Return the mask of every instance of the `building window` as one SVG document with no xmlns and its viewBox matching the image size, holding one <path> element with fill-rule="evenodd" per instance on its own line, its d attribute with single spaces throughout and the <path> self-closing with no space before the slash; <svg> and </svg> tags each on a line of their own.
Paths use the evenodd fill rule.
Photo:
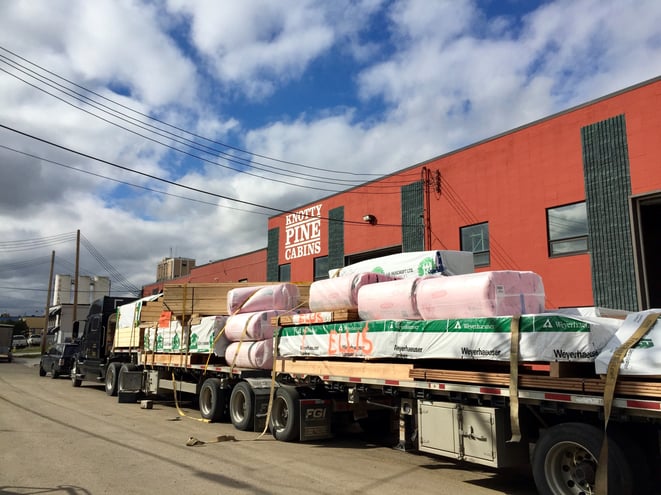
<svg viewBox="0 0 661 495">
<path fill-rule="evenodd" d="M 329 266 L 328 255 L 323 257 L 319 257 L 314 259 L 314 280 L 320 280 L 329 278 Z"/>
<path fill-rule="evenodd" d="M 461 244 L 461 251 L 470 251 L 474 253 L 474 267 L 484 267 L 490 265 L 490 258 L 489 237 L 488 222 L 464 227 L 460 228 Z"/>
<path fill-rule="evenodd" d="M 291 264 L 282 264 L 284 265 L 279 265 L 278 270 L 278 281 L 283 282 L 289 282 L 291 279 Z"/>
<path fill-rule="evenodd" d="M 560 256 L 573 254 L 586 253 L 588 250 L 588 229 L 586 203 L 583 202 L 547 209 L 547 224 L 549 244 L 549 256 Z"/>
</svg>

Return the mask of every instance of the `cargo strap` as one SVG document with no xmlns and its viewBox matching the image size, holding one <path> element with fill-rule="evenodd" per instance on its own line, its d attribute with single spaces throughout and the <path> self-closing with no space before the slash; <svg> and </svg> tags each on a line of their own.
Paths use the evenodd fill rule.
<svg viewBox="0 0 661 495">
<path fill-rule="evenodd" d="M 519 359 L 520 331 L 520 316 L 513 316 L 511 321 L 510 338 L 510 372 L 509 389 L 510 411 L 511 437 L 509 442 L 520 442 L 521 438 L 521 434 L 519 418 L 519 398 L 518 381 Z"/>
<path fill-rule="evenodd" d="M 242 345 L 243 345 L 245 337 L 246 336 L 251 322 L 256 313 L 252 313 L 247 319 L 245 323 L 240 337 L 238 343 L 232 362 L 230 365 L 230 369 L 234 370 L 239 354 Z M 250 356 L 247 357 L 250 359 Z"/>
<path fill-rule="evenodd" d="M 235 436 L 231 435 L 221 435 L 214 438 L 216 439 L 204 441 L 192 436 L 187 440 L 186 445 L 189 446 L 198 446 L 211 443 L 215 443 L 226 442 L 230 441 L 234 442 L 238 441 Z"/>
<path fill-rule="evenodd" d="M 607 432 L 608 424 L 611 412 L 615 389 L 621 364 L 626 354 L 654 325 L 659 316 L 659 313 L 651 313 L 647 315 L 634 332 L 623 344 L 615 350 L 609 362 L 606 377 L 603 400 L 604 408 L 604 437 L 598 463 L 595 484 L 595 493 L 599 495 L 608 495 L 608 437 Z"/>
<path fill-rule="evenodd" d="M 180 407 L 178 402 L 177 395 L 175 376 L 174 372 L 172 372 L 173 395 L 176 409 L 180 417 L 185 417 L 197 421 L 205 423 L 209 423 L 210 421 L 206 419 L 202 418 L 195 418 L 187 415 Z"/>
</svg>

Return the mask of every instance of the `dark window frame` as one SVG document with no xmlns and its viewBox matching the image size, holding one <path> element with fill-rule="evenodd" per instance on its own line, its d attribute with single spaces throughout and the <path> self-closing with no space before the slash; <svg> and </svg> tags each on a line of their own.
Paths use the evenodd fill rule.
<svg viewBox="0 0 661 495">
<path fill-rule="evenodd" d="M 288 264 L 283 264 L 278 266 L 278 281 L 283 282 L 290 282 L 291 280 L 291 263 L 286 263 Z M 286 278 L 283 277 L 283 272 L 286 271 Z"/>
<path fill-rule="evenodd" d="M 318 280 L 329 279 L 329 256 L 323 256 L 314 258 L 313 263 L 313 278 L 315 281 Z M 325 262 L 325 266 L 318 266 L 324 264 Z"/>
<path fill-rule="evenodd" d="M 459 232 L 461 250 L 473 252 L 474 258 L 474 265 L 476 268 L 487 267 L 491 265 L 490 248 L 490 241 L 489 222 L 487 221 L 460 227 Z M 479 227 L 483 227 L 482 234 L 486 231 L 486 249 L 475 250 L 475 244 L 471 242 L 471 246 L 466 246 L 464 242 L 465 237 L 464 233 L 469 229 L 474 229 Z M 485 240 L 483 236 L 482 241 L 484 244 Z"/>
<path fill-rule="evenodd" d="M 587 219 L 587 206 L 585 201 L 580 201 L 546 208 L 547 249 L 549 258 L 554 258 L 584 254 L 589 253 L 589 235 Z M 551 214 L 552 212 L 575 207 L 582 205 L 584 209 L 585 232 L 576 234 L 578 224 L 573 226 L 569 225 L 564 228 L 572 232 L 568 235 L 553 235 Z M 561 219 L 559 218 L 554 221 L 572 222 L 574 220 L 568 219 Z M 580 247 L 571 249 L 572 245 Z"/>
</svg>

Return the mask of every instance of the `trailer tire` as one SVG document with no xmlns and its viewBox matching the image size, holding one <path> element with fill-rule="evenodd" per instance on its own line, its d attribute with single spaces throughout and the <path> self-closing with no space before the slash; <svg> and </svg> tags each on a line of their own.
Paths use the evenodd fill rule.
<svg viewBox="0 0 661 495">
<path fill-rule="evenodd" d="M 634 435 L 624 430 L 615 429 L 612 434 L 615 441 L 622 450 L 631 468 L 633 477 L 632 484 L 633 488 L 632 493 L 638 494 L 649 493 L 653 493 L 652 472 L 650 463 L 642 445 L 643 442 L 633 440 L 639 435 L 644 435 L 644 430 L 640 430 Z M 645 438 L 641 436 L 637 439 Z M 650 434 L 652 438 L 655 436 Z"/>
<path fill-rule="evenodd" d="M 580 423 L 566 423 L 551 427 L 542 434 L 535 447 L 532 460 L 532 468 L 534 480 L 540 495 L 576 495 L 584 493 L 593 493 L 598 460 L 604 436 L 603 431 L 593 426 Z M 622 449 L 613 439 L 609 437 L 608 480 L 608 493 L 623 495 L 634 494 L 632 468 Z"/>
<path fill-rule="evenodd" d="M 223 388 L 221 380 L 217 378 L 208 378 L 203 383 L 200 389 L 198 397 L 199 409 L 202 417 L 212 422 L 217 422 L 223 419 L 227 406 L 227 390 Z"/>
<path fill-rule="evenodd" d="M 105 391 L 108 396 L 117 396 L 118 390 L 118 385 L 119 369 L 121 364 L 117 362 L 111 362 L 107 367 L 105 377 Z"/>
<path fill-rule="evenodd" d="M 273 401 L 270 419 L 270 428 L 273 435 L 278 441 L 293 442 L 298 441 L 300 436 L 300 418 L 299 395 L 298 391 L 293 387 L 281 386 L 276 391 Z"/>
<path fill-rule="evenodd" d="M 42 377 L 46 376 L 47 373 L 43 368 L 41 364 L 39 366 L 39 376 Z M 11 362 L 11 360 L 7 361 L 10 362 Z"/>
<path fill-rule="evenodd" d="M 249 383 L 242 381 L 233 386 L 230 398 L 229 411 L 231 421 L 235 428 L 242 431 L 248 431 L 252 429 L 254 425 L 254 394 Z"/>
<path fill-rule="evenodd" d="M 76 360 L 74 360 L 70 373 L 71 382 L 73 387 L 80 387 L 82 383 L 82 379 L 77 378 L 77 367 Z"/>
</svg>

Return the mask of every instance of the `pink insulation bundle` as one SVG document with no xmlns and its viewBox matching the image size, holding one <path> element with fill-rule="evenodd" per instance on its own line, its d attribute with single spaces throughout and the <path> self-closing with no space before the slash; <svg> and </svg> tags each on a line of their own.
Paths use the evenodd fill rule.
<svg viewBox="0 0 661 495">
<path fill-rule="evenodd" d="M 273 338 L 276 327 L 271 324 L 272 318 L 285 314 L 290 314 L 293 312 L 286 310 L 271 310 L 248 313 L 238 313 L 228 317 L 225 327 L 225 336 L 231 341 L 255 341 Z"/>
<path fill-rule="evenodd" d="M 342 276 L 313 282 L 310 286 L 309 303 L 309 307 L 311 312 L 333 311 L 347 309 L 358 309 L 358 293 L 363 286 L 396 279 L 394 277 L 372 272 L 364 272 L 353 275 Z"/>
<path fill-rule="evenodd" d="M 240 368 L 271 369 L 273 364 L 273 339 L 254 341 L 234 342 L 229 345 L 225 353 L 225 359 L 228 365 Z"/>
<path fill-rule="evenodd" d="M 227 310 L 230 315 L 237 313 L 245 313 L 269 310 L 287 310 L 295 308 L 299 305 L 299 291 L 296 285 L 289 283 L 282 283 L 280 284 L 234 288 L 228 291 L 227 296 Z"/>
<path fill-rule="evenodd" d="M 545 293 L 542 279 L 540 275 L 530 271 L 520 272 L 523 286 L 525 314 L 545 313 Z"/>
<path fill-rule="evenodd" d="M 420 320 L 421 316 L 416 306 L 416 288 L 421 278 L 415 277 L 398 280 L 387 281 L 382 283 L 367 285 L 361 288 L 358 294 L 358 310 L 360 318 L 364 320 L 397 319 Z"/>
<path fill-rule="evenodd" d="M 492 271 L 464 275 L 427 277 L 420 280 L 417 286 L 416 295 L 417 309 L 424 320 L 519 315 L 524 314 L 534 307 L 544 307 L 544 294 L 534 293 L 541 288 L 536 282 L 536 274 L 522 276 L 522 271 Z"/>
</svg>

